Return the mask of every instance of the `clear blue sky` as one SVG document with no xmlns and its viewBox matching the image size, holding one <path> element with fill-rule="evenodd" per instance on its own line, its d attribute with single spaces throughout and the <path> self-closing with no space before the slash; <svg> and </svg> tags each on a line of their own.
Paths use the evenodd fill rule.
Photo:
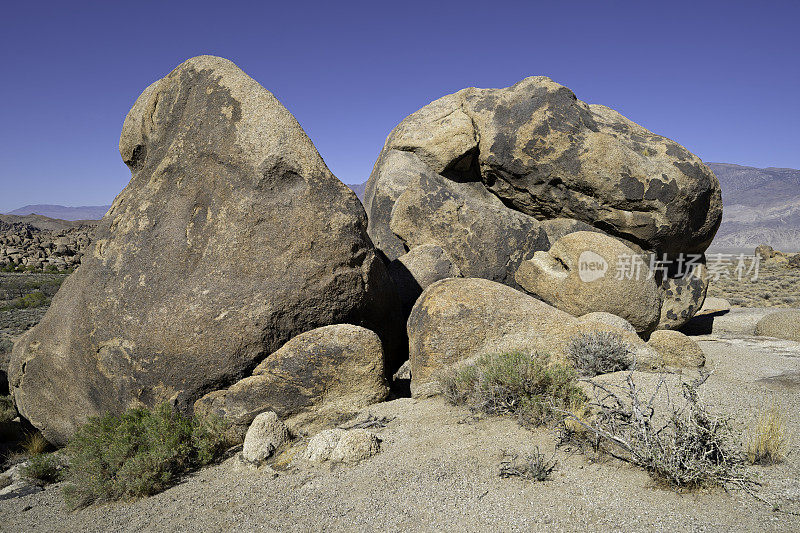
<svg viewBox="0 0 800 533">
<path fill-rule="evenodd" d="M 407 115 L 439 97 L 468 86 L 503 87 L 529 75 L 546 75 L 571 88 L 583 101 L 606 104 L 657 133 L 673 138 L 707 161 L 800 168 L 800 9 L 797 2 L 617 2 L 611 1 L 483 2 L 301 2 L 173 1 L 137 2 L 5 2 L 0 20 L 1 88 L 0 213 L 31 203 L 90 205 L 110 203 L 131 177 L 118 155 L 117 142 L 124 116 L 142 90 L 188 57 L 205 53 L 227 57 L 272 91 L 299 120 L 334 173 L 347 184 L 365 181 L 389 131 Z"/>
</svg>

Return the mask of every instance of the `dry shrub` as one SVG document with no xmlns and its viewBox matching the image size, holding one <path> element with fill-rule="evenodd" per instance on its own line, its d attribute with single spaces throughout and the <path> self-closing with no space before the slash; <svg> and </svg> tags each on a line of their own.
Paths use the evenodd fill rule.
<svg viewBox="0 0 800 533">
<path fill-rule="evenodd" d="M 617 333 L 604 331 L 577 334 L 572 338 L 568 347 L 568 355 L 582 375 L 589 376 L 610 373 L 631 368 L 633 362 L 630 345 Z"/>
<path fill-rule="evenodd" d="M 688 489 L 732 483 L 743 483 L 748 480 L 743 473 L 743 459 L 736 449 L 728 420 L 713 415 L 699 399 L 698 388 L 708 379 L 706 374 L 696 381 L 682 384 L 682 401 L 679 405 L 667 392 L 663 375 L 651 395 L 645 397 L 638 389 L 630 374 L 623 386 L 603 385 L 591 382 L 596 396 L 591 405 L 595 412 L 590 422 L 579 420 L 574 414 L 564 412 L 572 422 L 581 426 L 586 430 L 584 438 L 588 438 L 596 448 L 646 469 L 653 477 L 679 489 Z M 663 392 L 661 416 L 656 416 L 655 404 Z"/>
<path fill-rule="evenodd" d="M 764 410 L 757 416 L 755 428 L 751 431 L 745 446 L 745 454 L 750 464 L 774 464 L 782 461 L 785 455 L 785 451 L 789 445 L 789 438 L 785 426 L 785 420 L 778 405 L 773 402 L 770 408 Z"/>
<path fill-rule="evenodd" d="M 552 457 L 548 458 L 540 452 L 538 446 L 533 452 L 525 453 L 521 453 L 517 452 L 513 453 L 505 451 L 501 460 L 499 476 L 503 478 L 516 477 L 534 481 L 544 481 L 549 479 L 550 475 L 557 465 L 557 462 Z"/>
<path fill-rule="evenodd" d="M 494 415 L 515 415 L 522 425 L 540 425 L 559 417 L 559 412 L 564 409 L 580 405 L 586 401 L 585 395 L 578 385 L 576 371 L 566 363 L 551 360 L 548 355 L 511 352 L 510 353 L 483 355 L 475 363 L 451 370 L 439 378 L 445 395 L 452 404 L 467 405 L 470 409 Z"/>
<path fill-rule="evenodd" d="M 49 443 L 38 431 L 27 433 L 22 443 L 22 448 L 27 455 L 32 457 L 44 454 L 49 449 Z"/>
</svg>

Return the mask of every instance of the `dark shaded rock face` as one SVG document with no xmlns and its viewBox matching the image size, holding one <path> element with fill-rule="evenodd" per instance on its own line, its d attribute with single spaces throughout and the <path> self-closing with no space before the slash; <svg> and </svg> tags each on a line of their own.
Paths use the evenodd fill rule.
<svg viewBox="0 0 800 533">
<path fill-rule="evenodd" d="M 8 375 L 19 412 L 55 443 L 62 443 L 87 416 L 168 401 L 189 412 L 198 397 L 247 377 L 260 361 L 299 333 L 330 324 L 347 323 L 362 325 L 378 332 L 390 359 L 405 352 L 399 305 L 385 269 L 367 235 L 365 214 L 355 194 L 333 176 L 298 123 L 275 97 L 227 60 L 204 55 L 187 61 L 143 91 L 125 120 L 119 150 L 133 177 L 98 226 L 94 242 L 77 271 L 66 280 L 43 320 L 16 343 Z"/>
<path fill-rule="evenodd" d="M 695 156 L 675 142 L 652 133 L 605 106 L 584 104 L 568 89 L 544 77 L 530 77 L 506 89 L 466 89 L 441 98 L 406 118 L 391 132 L 368 181 L 365 196 L 371 238 L 391 261 L 420 244 L 435 244 L 447 252 L 464 275 L 499 281 L 513 286 L 513 273 L 521 260 L 529 258 L 536 250 L 546 250 L 555 239 L 585 224 L 656 254 L 702 253 L 709 245 L 721 221 L 722 207 L 720 185 L 711 171 Z M 543 227 L 543 220 L 572 219 Z M 505 234 L 501 228 L 513 220 L 513 230 Z M 485 254 L 486 247 L 495 247 L 493 254 Z M 511 277 L 500 274 L 504 268 L 511 272 Z M 439 231 L 439 227 L 450 227 L 450 233 Z M 552 230 L 555 238 L 548 238 L 547 231 Z M 481 264 L 495 263 L 494 269 Z M 517 237 L 526 231 L 527 239 Z"/>
</svg>

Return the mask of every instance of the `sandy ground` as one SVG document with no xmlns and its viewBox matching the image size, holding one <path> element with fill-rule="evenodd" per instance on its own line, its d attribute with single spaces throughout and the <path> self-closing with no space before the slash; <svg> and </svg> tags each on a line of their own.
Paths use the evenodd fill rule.
<svg viewBox="0 0 800 533">
<path fill-rule="evenodd" d="M 426 400 L 401 399 L 370 407 L 369 413 L 393 418 L 384 428 L 375 430 L 382 440 L 382 453 L 356 466 L 316 466 L 295 458 L 275 478 L 270 470 L 254 471 L 238 467 L 235 459 L 201 471 L 163 493 L 140 501 L 99 505 L 71 513 L 66 510 L 57 484 L 36 495 L 0 502 L 0 528 L 4 531 L 474 531 L 654 531 L 799 531 L 800 518 L 785 511 L 800 513 L 800 456 L 793 450 L 783 464 L 748 469 L 761 485 L 755 489 L 765 503 L 740 490 L 715 489 L 681 495 L 656 483 L 642 470 L 619 461 L 555 447 L 556 437 L 554 429 L 523 430 L 512 420 L 492 417 L 472 418 L 468 412 L 435 398 Z M 800 443 L 800 343 L 756 338 L 737 332 L 721 332 L 698 337 L 714 373 L 703 388 L 705 401 L 719 412 L 731 415 L 736 432 L 744 435 L 754 422 L 757 411 L 775 401 L 782 406 L 794 443 Z M 537 446 L 547 454 L 554 453 L 559 464 L 550 481 L 540 482 L 499 478 L 498 468 L 503 450 L 530 450 Z M 278 458 L 283 462 L 300 455 L 305 443 L 298 442 Z M 729 322 L 728 329 L 746 329 L 753 318 L 744 316 Z M 643 382 L 653 380 L 653 375 L 636 375 Z M 773 511 L 773 503 L 784 512 Z"/>
</svg>

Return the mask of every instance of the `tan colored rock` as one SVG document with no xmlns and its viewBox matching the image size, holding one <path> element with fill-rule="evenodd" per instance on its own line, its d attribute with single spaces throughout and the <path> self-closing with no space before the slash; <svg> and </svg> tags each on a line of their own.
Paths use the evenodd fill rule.
<svg viewBox="0 0 800 533">
<path fill-rule="evenodd" d="M 440 246 L 429 244 L 415 247 L 389 264 L 388 271 L 398 291 L 402 303 L 407 316 L 422 291 L 434 282 L 451 277 L 461 277 L 461 272 L 447 253 Z"/>
<path fill-rule="evenodd" d="M 290 112 L 270 93 L 228 60 L 204 55 L 188 60 L 144 90 L 125 119 L 118 148 L 133 176 L 96 229 L 96 238 L 79 269 L 65 281 L 42 321 L 19 340 L 13 353 L 9 378 L 19 411 L 51 441 L 61 445 L 88 417 L 141 405 L 152 406 L 168 401 L 188 413 L 196 400 L 213 389 L 226 388 L 247 376 L 258 363 L 298 334 L 330 324 L 356 323 L 381 334 L 391 364 L 401 365 L 404 351 L 401 310 L 386 270 L 366 233 L 366 215 L 355 194 L 331 173 L 312 143 Z M 282 381 L 301 391 L 307 377 L 285 367 Z M 314 367 L 299 366 L 306 373 Z"/>
<path fill-rule="evenodd" d="M 380 340 L 375 333 L 357 326 L 342 324 L 318 328 L 295 337 L 259 364 L 250 376 L 235 383 L 227 389 L 211 392 L 195 402 L 195 411 L 217 415 L 232 424 L 232 436 L 241 439 L 256 415 L 265 411 L 274 411 L 294 433 L 302 434 L 338 424 L 349 418 L 366 406 L 382 401 L 388 396 L 388 390 L 384 376 L 384 358 Z"/>
<path fill-rule="evenodd" d="M 404 237 L 395 231 L 393 220 L 398 214 L 395 204 L 403 194 L 431 198 L 448 188 L 436 180 L 417 181 L 410 164 L 398 164 L 398 157 L 414 161 L 426 172 L 451 182 L 469 186 L 474 192 L 469 197 L 484 205 L 490 205 L 483 192 L 501 201 L 502 207 L 542 220 L 564 218 L 579 220 L 659 253 L 702 253 L 709 246 L 722 217 L 721 187 L 712 172 L 700 159 L 675 142 L 652 133 L 605 106 L 584 104 L 567 88 L 542 76 L 527 78 L 506 89 L 469 88 L 436 100 L 405 119 L 391 132 L 371 174 L 365 194 L 365 206 L 369 215 L 369 232 L 375 243 L 391 260 L 402 254 Z M 419 217 L 409 222 L 419 232 L 426 228 L 425 218 Z M 445 242 L 436 241 L 452 255 Z M 475 275 L 462 269 L 465 276 Z"/>
<path fill-rule="evenodd" d="M 573 337 L 580 333 L 596 331 L 609 331 L 617 333 L 629 344 L 634 355 L 638 358 L 640 350 L 651 351 L 636 334 L 596 321 L 582 321 L 539 300 L 505 285 L 477 278 L 453 278 L 437 282 L 426 289 L 415 305 L 408 320 L 408 331 L 410 344 L 411 382 L 412 392 L 416 397 L 434 393 L 436 377 L 439 372 L 485 354 L 517 351 L 547 353 L 556 359 L 566 359 L 567 349 Z"/>
<path fill-rule="evenodd" d="M 337 428 L 323 431 L 311 438 L 304 455 L 305 459 L 314 462 L 320 463 L 328 461 L 336 463 L 356 464 L 380 452 L 380 442 L 374 434 L 365 429 L 356 429 L 346 430 Z"/>
<path fill-rule="evenodd" d="M 763 336 L 779 338 L 800 342 L 800 310 L 789 310 L 769 314 L 760 320 L 756 325 L 755 332 L 756 336 Z"/>
<path fill-rule="evenodd" d="M 595 321 L 623 330 L 628 331 L 632 333 L 636 333 L 636 329 L 625 319 L 613 314 L 604 312 L 592 312 L 581 316 L 579 318 L 582 322 L 591 321 Z"/>
<path fill-rule="evenodd" d="M 272 411 L 267 411 L 256 416 L 248 429 L 244 439 L 242 451 L 242 457 L 245 461 L 253 463 L 258 463 L 270 457 L 275 451 L 278 448 L 289 440 L 289 432 L 287 428 L 279 418 L 276 413 Z"/>
<path fill-rule="evenodd" d="M 566 235 L 552 245 L 549 252 L 535 252 L 533 259 L 522 262 L 516 276 L 516 281 L 523 289 L 550 304 L 574 316 L 580 316 L 593 312 L 607 312 L 624 318 L 640 333 L 651 332 L 660 321 L 661 297 L 657 284 L 652 277 L 646 260 L 620 241 L 604 234 L 591 232 L 575 232 Z M 632 264 L 631 271 L 626 271 L 620 265 Z"/>
<path fill-rule="evenodd" d="M 637 370 L 651 371 L 669 368 L 698 368 L 705 365 L 705 354 L 698 344 L 691 338 L 680 332 L 671 330 L 659 330 L 652 333 L 648 341 L 648 345 L 655 349 L 658 354 L 658 359 L 637 358 L 636 365 Z"/>
</svg>

